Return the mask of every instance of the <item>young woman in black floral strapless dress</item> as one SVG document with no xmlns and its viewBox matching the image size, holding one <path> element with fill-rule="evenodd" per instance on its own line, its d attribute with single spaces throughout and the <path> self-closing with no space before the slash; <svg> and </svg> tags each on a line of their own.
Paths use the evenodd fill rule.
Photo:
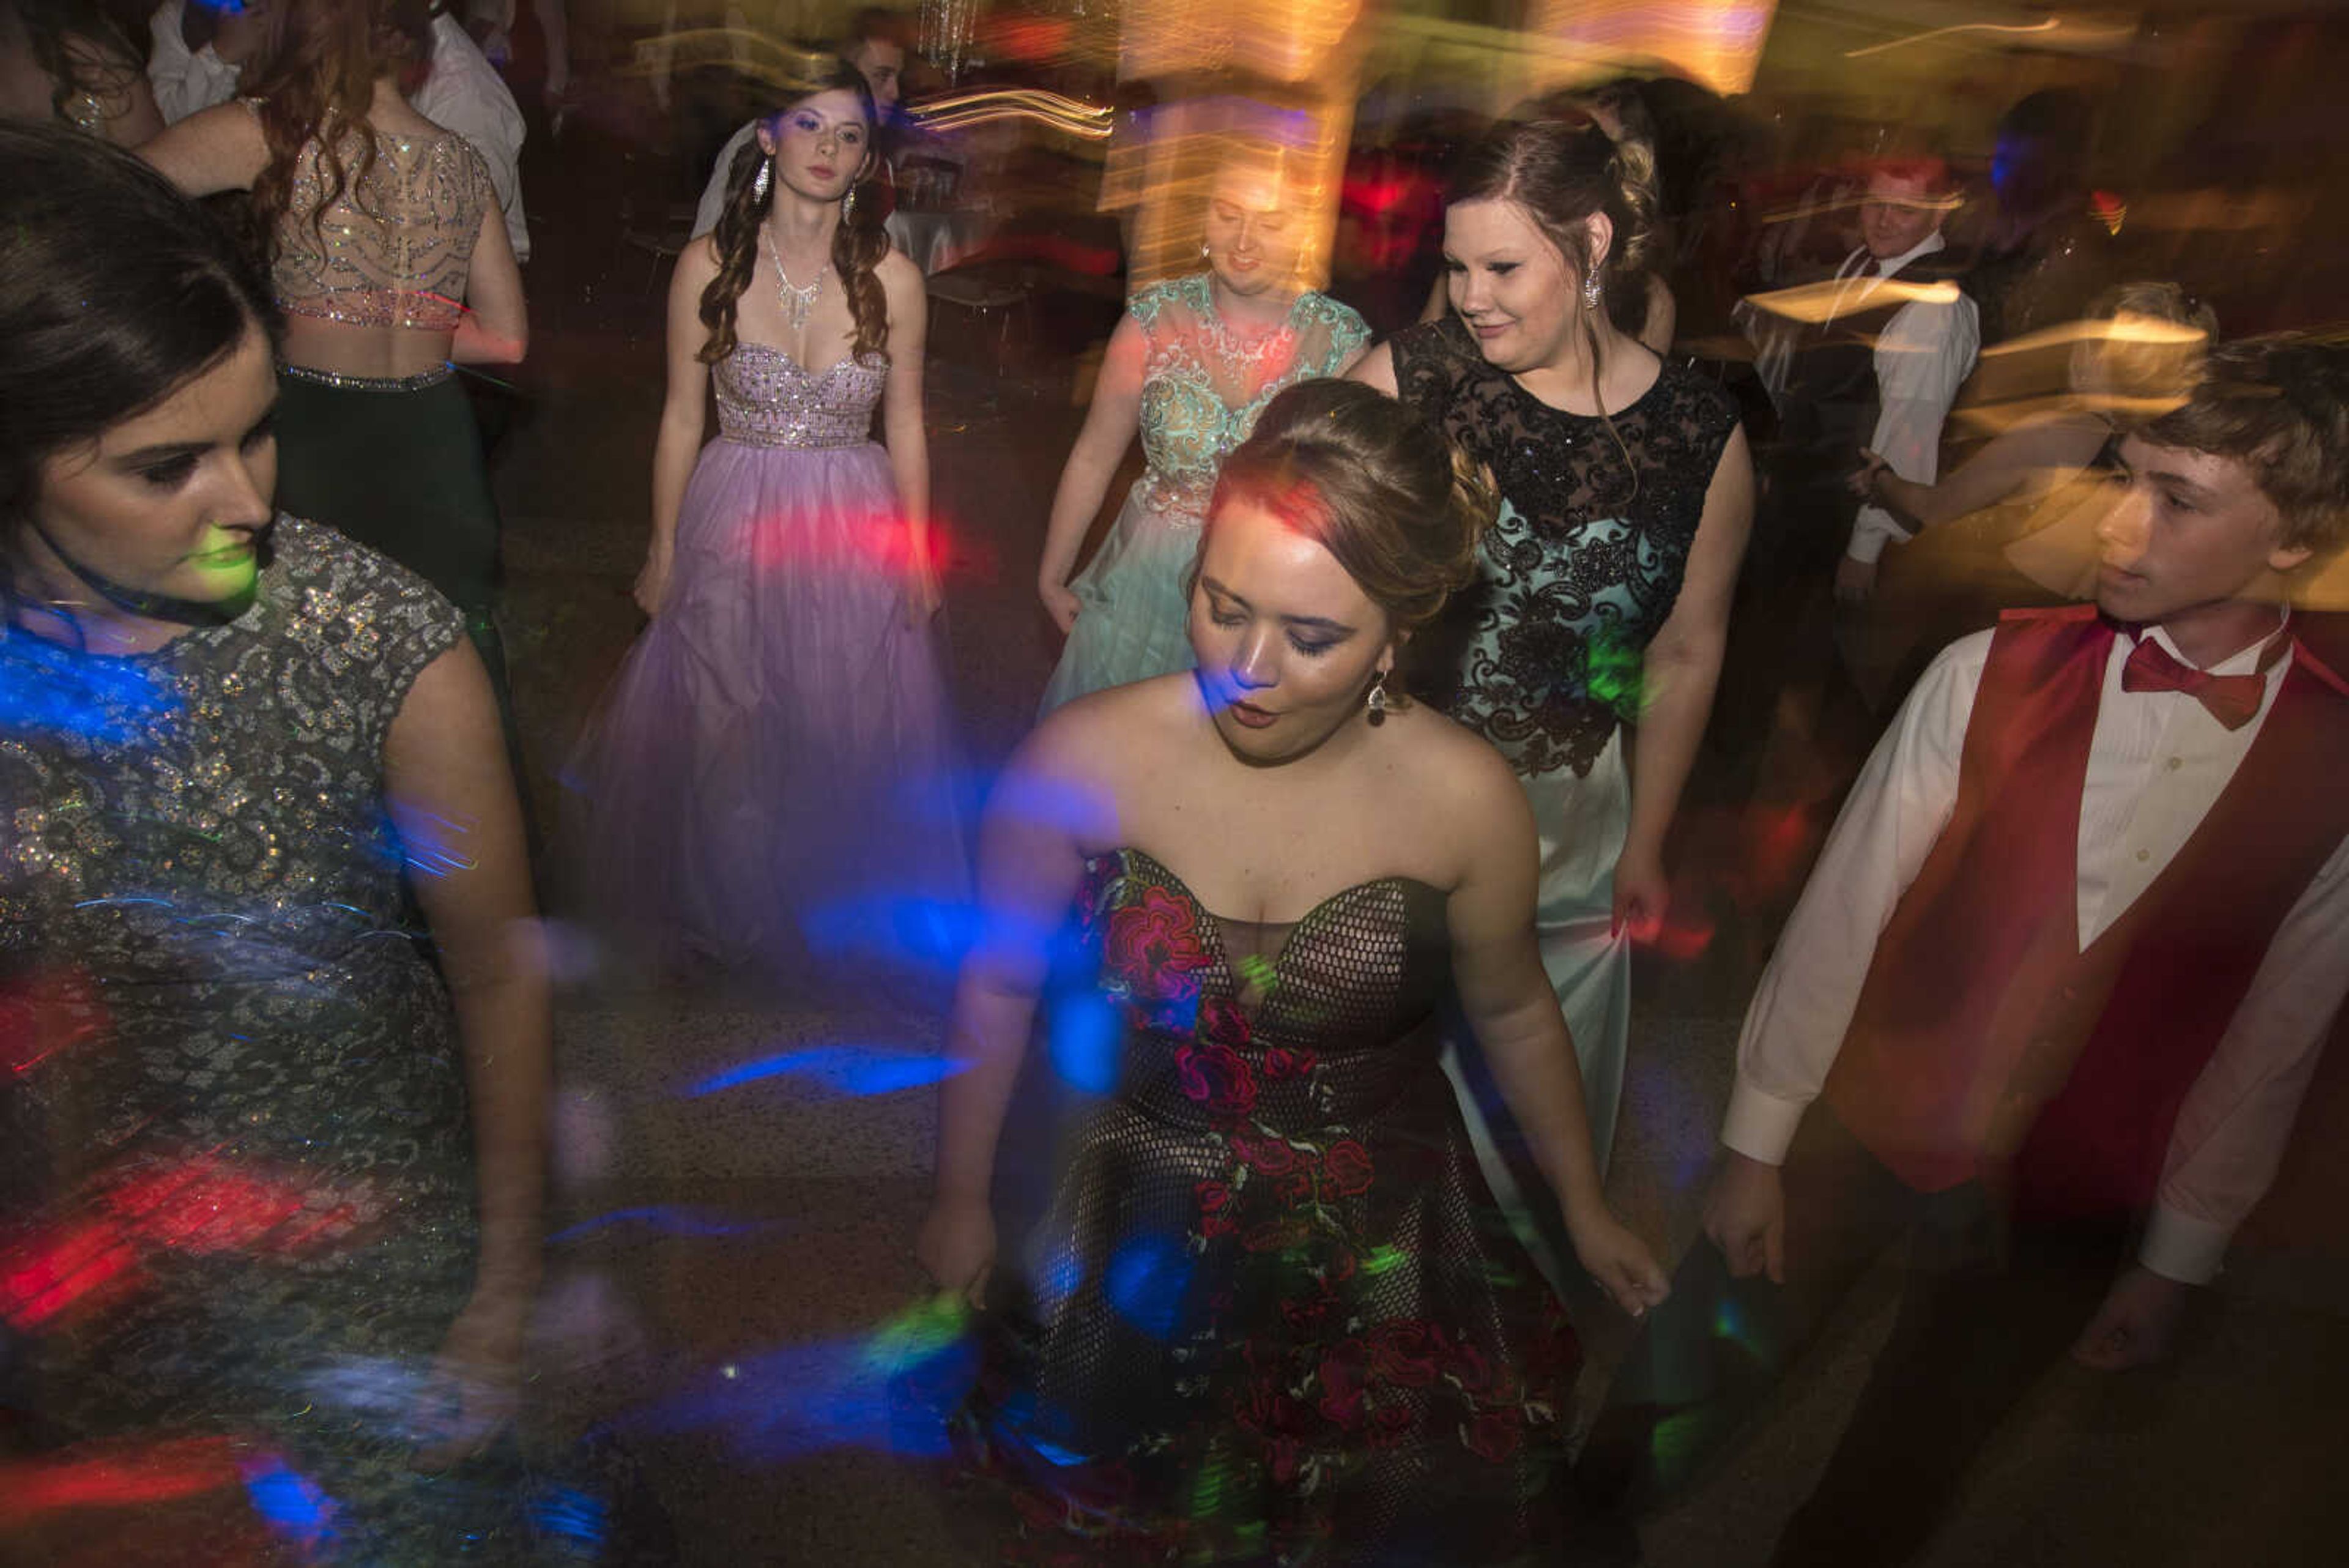
<svg viewBox="0 0 2349 1568">
<path fill-rule="evenodd" d="M 1055 712 L 1013 760 L 988 816 L 981 857 L 988 934 L 961 980 L 954 1049 L 972 1064 L 946 1096 L 937 1198 L 917 1248 L 933 1278 L 985 1306 L 981 1380 L 957 1421 L 968 1454 L 1011 1484 L 1025 1541 L 1049 1560 L 1309 1564 L 1558 1563 L 1575 1537 L 1560 1486 L 1578 1346 L 1550 1293 L 1492 1204 L 1438 1062 L 1435 1002 L 1454 986 L 1563 1204 L 1583 1263 L 1632 1312 L 1661 1299 L 1656 1262 L 1604 1207 L 1568 1037 L 1535 946 L 1533 825 L 1521 791 L 1498 753 L 1440 714 L 1385 694 L 1398 646 L 1468 574 L 1493 502 L 1431 424 L 1366 387 L 1313 380 L 1280 395 L 1222 471 L 1190 599 L 1197 670 L 1095 694 Z M 1044 1220 L 999 1259 L 989 1199 L 1007 1098 L 1047 990 L 1053 1062 L 1093 1091 L 1067 1128 Z"/>
</svg>

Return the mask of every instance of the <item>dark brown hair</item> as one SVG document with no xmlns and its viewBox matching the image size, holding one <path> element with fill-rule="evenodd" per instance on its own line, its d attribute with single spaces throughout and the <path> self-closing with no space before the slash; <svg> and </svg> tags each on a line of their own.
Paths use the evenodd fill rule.
<svg viewBox="0 0 2349 1568">
<path fill-rule="evenodd" d="M 738 151 L 730 176 L 729 195 L 711 235 L 719 267 L 701 296 L 698 315 L 710 334 L 698 356 L 703 363 L 715 364 L 732 352 L 737 344 L 737 304 L 754 273 L 760 251 L 760 233 L 775 200 L 771 176 L 763 194 L 758 190 L 757 172 L 769 155 L 753 138 Z M 845 290 L 854 331 L 851 357 L 886 353 L 888 325 L 886 298 L 875 269 L 890 249 L 877 197 L 868 176 L 851 188 L 849 208 L 834 231 L 829 264 Z M 829 90 L 853 90 L 860 105 L 867 130 L 868 159 L 878 169 L 878 112 L 868 86 L 856 68 L 839 63 L 814 85 L 767 117 L 765 123 L 773 136 L 783 115 L 807 99 Z"/>
<path fill-rule="evenodd" d="M 259 243 L 274 256 L 305 147 L 316 141 L 322 177 L 318 202 L 311 213 L 292 215 L 318 232 L 325 213 L 371 170 L 376 153 L 369 115 L 377 80 L 396 72 L 402 94 L 412 92 L 429 70 L 433 48 L 429 0 L 282 0 L 265 68 L 252 88 L 270 156 L 251 191 L 250 213 Z M 357 165 L 346 166 L 342 151 L 347 143 L 357 146 Z"/>
<path fill-rule="evenodd" d="M 1267 406 L 1248 438 L 1224 461 L 1208 512 L 1209 522 L 1234 501 L 1251 501 L 1329 551 L 1388 617 L 1396 632 L 1408 632 L 1433 619 L 1449 596 L 1474 579 L 1480 537 L 1495 515 L 1498 502 L 1485 473 L 1416 410 L 1360 382 L 1311 379 L 1283 390 Z"/>
<path fill-rule="evenodd" d="M 2245 463 L 2262 493 L 2278 508 L 2284 546 L 2309 549 L 2321 560 L 2349 545 L 2349 348 L 2289 334 L 2239 341 L 2210 349 L 2200 379 L 2182 405 L 2139 428 L 2138 435 L 2151 444 L 2226 457 Z"/>
</svg>

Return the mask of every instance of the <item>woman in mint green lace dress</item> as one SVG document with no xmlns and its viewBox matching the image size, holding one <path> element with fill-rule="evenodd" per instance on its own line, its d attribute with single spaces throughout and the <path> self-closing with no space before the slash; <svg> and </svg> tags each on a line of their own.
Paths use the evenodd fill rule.
<svg viewBox="0 0 2349 1568">
<path fill-rule="evenodd" d="M 1192 667 L 1184 580 L 1195 553 L 1202 516 L 1223 457 L 1247 437 L 1262 408 L 1282 389 L 1304 379 L 1340 375 L 1360 357 L 1370 334 L 1354 310 L 1296 283 L 1309 219 L 1292 208 L 1280 171 L 1267 161 L 1234 160 L 1219 171 L 1211 191 L 1203 247 L 1208 268 L 1138 290 L 1110 341 L 1090 412 L 1058 487 L 1040 569 L 1040 596 L 1069 639 L 1042 701 L 1045 712 L 1085 693 Z M 1099 552 L 1081 575 L 1070 581 L 1081 544 L 1138 428 L 1147 464 Z"/>
</svg>

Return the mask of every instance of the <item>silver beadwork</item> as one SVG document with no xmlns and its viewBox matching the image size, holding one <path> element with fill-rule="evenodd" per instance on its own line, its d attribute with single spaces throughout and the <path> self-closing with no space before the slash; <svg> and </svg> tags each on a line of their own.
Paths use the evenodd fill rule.
<svg viewBox="0 0 2349 1568">
<path fill-rule="evenodd" d="M 778 302 L 794 331 L 803 327 L 819 295 L 829 265 L 820 266 L 816 277 L 804 286 L 792 284 L 785 270 L 771 230 L 761 227 L 761 231 L 778 279 Z"/>
</svg>

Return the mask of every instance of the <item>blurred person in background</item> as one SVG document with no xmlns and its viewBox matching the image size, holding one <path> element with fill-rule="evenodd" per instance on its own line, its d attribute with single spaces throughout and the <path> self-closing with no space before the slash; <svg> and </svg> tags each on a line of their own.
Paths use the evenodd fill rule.
<svg viewBox="0 0 2349 1568">
<path fill-rule="evenodd" d="M 1750 460 L 1733 401 L 1707 379 L 1665 363 L 1618 327 L 1608 304 L 1617 292 L 1645 293 L 1652 194 L 1644 149 L 1588 126 L 1542 122 L 1500 127 L 1465 160 L 1446 213 L 1444 255 L 1453 315 L 1406 330 L 1371 351 L 1354 373 L 1425 413 L 1497 478 L 1503 506 L 1483 545 L 1478 580 L 1414 641 L 1406 666 L 1414 692 L 1496 745 L 1518 772 L 1539 833 L 1538 926 L 1543 961 L 1576 1043 L 1597 1156 L 1604 1169 L 1621 1093 L 1628 1044 L 1630 944 L 1661 931 L 1671 897 L 1662 847 L 1709 715 L 1753 501 Z M 1513 1137 L 1505 1132 L 1488 1147 L 1495 1185 L 1512 1184 Z M 1472 1071 L 1463 1089 L 1471 1105 L 1500 1109 Z M 1551 1263 L 1561 1256 L 1547 1210 L 1525 1216 L 1546 1227 Z"/>
<path fill-rule="evenodd" d="M 1884 585 L 1846 649 L 1849 667 L 1872 711 L 1895 707 L 1934 653 L 1959 637 L 1994 623 L 2001 609 L 2085 601 L 2095 597 L 2099 523 L 2112 498 L 2116 445 L 2123 431 L 2175 407 L 2199 379 L 2204 352 L 2218 332 L 2216 316 L 2172 283 L 2134 283 L 2100 296 L 2070 354 L 2071 399 L 2055 409 L 2026 414 L 1936 484 L 1904 479 L 1870 449 L 1849 484 L 1913 532 L 1885 553 Z"/>
<path fill-rule="evenodd" d="M 2087 99 L 2071 89 L 2047 88 L 2029 95 L 2010 107 L 1998 121 L 1991 174 L 1997 202 L 1991 223 L 1971 264 L 1966 287 L 1980 305 L 1982 342 L 1993 345 L 2079 318 L 2113 279 L 2113 235 L 2090 210 L 2089 164 L 2094 140 L 2095 113 Z"/>
<path fill-rule="evenodd" d="M 1300 379 L 1344 374 L 1368 344 L 1369 329 L 1353 310 L 1300 285 L 1301 267 L 1316 217 L 1300 197 L 1291 156 L 1272 144 L 1239 144 L 1224 157 L 1212 178 L 1200 247 L 1206 268 L 1136 292 L 1109 341 L 1088 416 L 1063 471 L 1048 524 L 1037 586 L 1046 609 L 1068 640 L 1043 697 L 1044 713 L 1087 692 L 1190 668 L 1187 575 L 1194 563 L 1204 510 L 1222 459 L 1244 439 L 1274 395 Z M 1086 571 L 1070 580 L 1084 537 L 1137 431 L 1147 465 Z"/>
<path fill-rule="evenodd" d="M 0 119 L 64 123 L 122 147 L 138 146 L 163 128 L 154 98 L 142 70 L 140 51 L 98 5 L 88 0 L 0 0 Z"/>
<path fill-rule="evenodd" d="M 1885 544 L 1905 534 L 1889 512 L 1854 493 L 1849 482 L 1870 450 L 1904 478 L 1928 483 L 1937 475 L 1944 423 L 1979 351 L 1978 308 L 1958 286 L 1963 262 L 1950 252 L 1942 228 L 1958 198 L 1947 161 L 1929 154 L 1878 160 L 1869 170 L 1857 210 L 1860 244 L 1845 255 L 1829 279 L 1749 299 L 1745 315 L 1749 334 L 1786 348 L 1785 381 L 1775 395 L 1779 431 L 1763 452 L 1764 502 L 1740 591 L 1728 722 L 1720 738 L 1754 774 L 1756 797 L 1772 807 L 1833 794 L 1857 768 L 1865 742 L 1841 747 L 1826 742 L 1831 725 L 1859 723 L 1837 657 L 1838 620 L 1867 601 Z"/>
<path fill-rule="evenodd" d="M 1221 469 L 1189 590 L 1195 670 L 1123 686 L 1055 711 L 1019 749 L 997 788 L 982 838 L 983 939 L 963 971 L 950 1052 L 970 1066 L 948 1082 L 941 1111 L 936 1195 L 916 1251 L 936 1283 L 984 1307 L 978 1385 L 957 1423 L 968 1456 L 1009 1483 L 1037 1561 L 1497 1564 L 1582 1560 L 1563 1481 L 1578 1340 L 1495 1207 L 1441 1072 L 1438 1004 L 1450 991 L 1480 1033 L 1584 1265 L 1626 1312 L 1651 1306 L 1661 1279 L 1644 1245 L 1607 1210 L 1568 1033 L 1541 967 L 1534 934 L 1535 826 L 1515 778 L 1488 743 L 1389 686 L 1400 647 L 1475 569 L 1477 538 L 1495 510 L 1485 478 L 1422 417 L 1358 383 L 1312 379 L 1281 392 Z M 1003 1116 L 1050 981 L 1053 1060 L 1092 1089 L 1059 1146 L 1052 1209 L 1024 1243 L 999 1253 L 992 1202 Z"/>
<path fill-rule="evenodd" d="M 465 138 L 424 118 L 403 95 L 433 60 L 433 24 L 423 0 L 272 0 L 275 37 L 250 97 L 191 115 L 140 151 L 191 195 L 243 190 L 269 251 L 273 294 L 288 320 L 280 352 L 283 384 L 276 416 L 282 504 L 398 560 L 460 607 L 508 715 L 503 650 L 494 616 L 500 525 L 480 432 L 451 362 L 507 365 L 523 358 L 529 331 L 521 276 L 487 163 Z"/>
<path fill-rule="evenodd" d="M 885 219 L 894 205 L 894 175 L 891 163 L 890 133 L 901 99 L 912 30 L 897 13 L 869 6 L 857 12 L 837 50 L 840 60 L 860 74 L 874 104 L 880 129 L 879 160 L 871 180 L 875 222 Z M 736 130 L 720 150 L 697 207 L 692 232 L 696 238 L 712 232 L 726 205 L 732 172 L 743 149 L 756 133 L 761 120 L 753 119 Z"/>
<path fill-rule="evenodd" d="M 2185 1310 L 2271 1182 L 2349 981 L 2349 683 L 2317 653 L 2338 631 L 2293 604 L 2349 535 L 2349 351 L 2280 337 L 2215 348 L 2187 400 L 2121 439 L 2124 498 L 2102 516 L 2095 605 L 2016 613 L 1945 649 L 1911 694 L 1847 802 L 1753 999 L 1700 1239 L 1617 1376 L 1578 1468 L 1592 1500 L 1658 1501 L 1720 1453 L 1882 1251 L 1905 1241 L 1898 1317 L 1826 1470 L 1775 1545 L 1775 1565 L 1904 1564 L 1926 1549 L 1974 1459 L 2054 1359 L 2120 1372 L 2171 1355 Z"/>
<path fill-rule="evenodd" d="M 312 1501 L 338 1563 L 504 1561 L 520 1553 L 515 1465 L 481 1457 L 516 1407 L 525 1322 L 538 1282 L 551 1023 L 517 807 L 488 680 L 459 613 L 424 581 L 362 545 L 274 506 L 276 312 L 264 282 L 210 217 L 130 157 L 59 130 L 0 126 L 0 812 L 12 827 L 0 859 L 0 984 L 8 1001 L 0 1121 L 0 1391 L 47 1450 L 119 1456 L 127 1506 L 71 1513 L 77 1562 L 276 1562 L 276 1543 L 244 1506 L 248 1485 Z M 129 1549 L 78 1554 L 176 1494 L 171 1460 L 141 1472 L 140 1442 L 169 1454 L 215 1453 L 227 1487 L 195 1504 L 151 1559 Z M 6 1530 L 38 1525 L 41 1488 L 10 1482 Z M 411 891 L 435 958 L 405 923 Z"/>
<path fill-rule="evenodd" d="M 463 26 L 443 4 L 432 5 L 429 66 L 409 98 L 412 108 L 432 123 L 463 136 L 487 165 L 517 263 L 527 263 L 532 250 L 519 178 L 519 161 L 527 128 L 511 90 Z M 272 0 L 252 0 L 235 10 L 203 0 L 162 0 L 150 19 L 152 45 L 146 68 L 164 120 L 170 124 L 233 99 L 248 66 L 257 73 L 273 33 Z"/>
<path fill-rule="evenodd" d="M 756 984 L 835 989 L 858 982 L 855 971 L 824 960 L 810 924 L 877 899 L 967 899 L 968 875 L 953 782 L 949 714 L 932 622 L 940 604 L 929 521 L 930 480 L 923 405 L 926 296 L 919 271 L 889 245 L 869 196 L 878 166 L 878 112 L 860 72 L 841 65 L 764 121 L 739 158 L 718 230 L 687 246 L 670 284 L 667 393 L 654 453 L 651 541 L 635 594 L 650 619 L 574 754 L 570 856 L 590 919 L 669 978 L 715 965 Z M 714 380 L 720 431 L 705 447 L 705 403 Z M 883 441 L 870 439 L 877 405 Z"/>
</svg>

